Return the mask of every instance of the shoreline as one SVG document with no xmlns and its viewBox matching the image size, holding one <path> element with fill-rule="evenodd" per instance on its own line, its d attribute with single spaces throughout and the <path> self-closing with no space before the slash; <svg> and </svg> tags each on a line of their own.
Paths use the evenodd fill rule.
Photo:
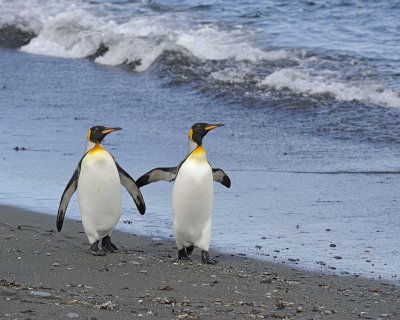
<svg viewBox="0 0 400 320">
<path fill-rule="evenodd" d="M 60 319 L 76 318 L 85 319 L 123 319 L 141 317 L 152 319 L 235 319 L 252 318 L 287 319 L 381 319 L 385 318 L 394 319 L 400 317 L 400 288 L 393 283 L 350 276 L 334 275 L 296 269 L 289 266 L 213 251 L 209 252 L 220 261 L 214 266 L 200 264 L 200 251 L 194 250 L 192 263 L 176 260 L 175 244 L 173 240 L 154 240 L 149 237 L 134 235 L 118 231 L 113 232 L 113 241 L 120 249 L 120 253 L 108 254 L 104 257 L 95 257 L 89 254 L 89 246 L 81 224 L 66 218 L 62 232 L 57 232 L 55 228 L 55 217 L 12 207 L 0 205 L 1 252 L 0 277 L 0 318 L 13 319 L 41 319 L 45 318 Z"/>
</svg>

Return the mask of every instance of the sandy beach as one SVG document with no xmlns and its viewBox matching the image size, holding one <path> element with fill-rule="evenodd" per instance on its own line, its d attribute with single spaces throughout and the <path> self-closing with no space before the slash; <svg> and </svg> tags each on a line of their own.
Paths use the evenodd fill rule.
<svg viewBox="0 0 400 320">
<path fill-rule="evenodd" d="M 211 251 L 212 255 L 217 257 L 219 263 L 215 266 L 199 264 L 199 252 L 195 250 L 192 263 L 177 261 L 175 245 L 172 241 L 162 241 L 120 232 L 113 232 L 113 240 L 120 248 L 120 252 L 97 258 L 89 254 L 87 240 L 79 221 L 66 220 L 61 234 L 55 230 L 55 217 L 5 206 L 0 206 L 0 225 L 1 232 L 0 251 L 0 319 L 129 319 L 139 317 L 154 319 L 246 319 L 256 318 L 277 319 L 398 319 L 400 315 L 400 288 L 385 281 L 376 281 L 348 276 L 327 275 L 293 269 L 289 267 Z"/>
</svg>

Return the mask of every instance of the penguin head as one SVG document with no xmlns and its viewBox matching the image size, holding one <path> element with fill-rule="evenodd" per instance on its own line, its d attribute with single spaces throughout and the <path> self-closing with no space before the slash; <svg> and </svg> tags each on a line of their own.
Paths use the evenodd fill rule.
<svg viewBox="0 0 400 320">
<path fill-rule="evenodd" d="M 198 144 L 197 145 L 201 146 L 203 137 L 210 131 L 218 127 L 220 127 L 224 125 L 225 124 L 217 124 L 199 123 L 195 123 L 191 128 L 189 131 L 189 139 L 194 142 Z"/>
<path fill-rule="evenodd" d="M 91 128 L 90 128 L 87 135 L 88 140 L 96 144 L 100 144 L 105 136 L 112 132 L 119 130 L 121 130 L 121 128 L 117 127 L 113 128 L 109 128 L 102 126 L 95 126 Z"/>
</svg>

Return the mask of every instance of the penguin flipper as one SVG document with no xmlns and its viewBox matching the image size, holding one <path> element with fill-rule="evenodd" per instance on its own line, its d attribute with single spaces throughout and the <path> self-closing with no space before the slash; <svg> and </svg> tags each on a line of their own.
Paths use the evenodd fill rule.
<svg viewBox="0 0 400 320">
<path fill-rule="evenodd" d="M 214 168 L 212 169 L 213 173 L 213 180 L 220 183 L 225 186 L 225 187 L 230 188 L 231 184 L 231 181 L 227 174 L 221 169 L 218 168 Z"/>
<path fill-rule="evenodd" d="M 137 185 L 139 188 L 148 184 L 159 181 L 163 180 L 164 181 L 171 182 L 175 180 L 177 172 L 177 167 L 166 167 L 164 168 L 156 168 L 148 172 L 140 177 L 137 181 Z"/>
<path fill-rule="evenodd" d="M 143 215 L 145 212 L 146 208 L 144 200 L 142 195 L 134 179 L 116 162 L 115 162 L 119 175 L 121 183 L 126 189 L 131 196 L 136 205 L 139 212 Z"/>
<path fill-rule="evenodd" d="M 81 162 L 79 162 L 79 163 L 71 178 L 66 187 L 61 198 L 60 203 L 58 210 L 57 218 L 56 222 L 57 230 L 61 231 L 63 224 L 65 214 L 70 200 L 77 188 L 80 171 L 80 166 Z"/>
</svg>

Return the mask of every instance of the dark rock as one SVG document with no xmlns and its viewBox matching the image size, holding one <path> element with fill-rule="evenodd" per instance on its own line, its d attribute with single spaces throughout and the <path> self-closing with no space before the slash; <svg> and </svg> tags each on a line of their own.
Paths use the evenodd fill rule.
<svg viewBox="0 0 400 320">
<path fill-rule="evenodd" d="M 28 31 L 24 31 L 14 26 L 8 25 L 2 25 L 4 26 L 0 26 L 0 46 L 8 48 L 11 48 L 16 49 L 20 47 L 29 43 L 31 39 L 35 37 L 36 35 L 32 32 Z"/>
</svg>

